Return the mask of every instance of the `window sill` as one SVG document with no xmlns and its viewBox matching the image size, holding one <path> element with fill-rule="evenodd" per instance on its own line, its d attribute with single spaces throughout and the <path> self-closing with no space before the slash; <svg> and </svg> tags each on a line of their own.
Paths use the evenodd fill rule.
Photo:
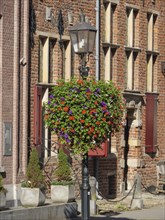
<svg viewBox="0 0 165 220">
<path fill-rule="evenodd" d="M 160 54 L 159 51 L 156 51 L 146 50 L 146 53 L 149 55 L 153 55 L 158 56 Z"/>
<path fill-rule="evenodd" d="M 135 47 L 133 47 L 125 46 L 125 51 L 129 51 L 138 52 L 136 53 L 141 52 L 141 48 Z"/>
<path fill-rule="evenodd" d="M 116 44 L 104 42 L 102 44 L 103 48 L 105 48 L 109 47 L 115 49 L 117 49 L 121 46 L 118 44 Z"/>
</svg>

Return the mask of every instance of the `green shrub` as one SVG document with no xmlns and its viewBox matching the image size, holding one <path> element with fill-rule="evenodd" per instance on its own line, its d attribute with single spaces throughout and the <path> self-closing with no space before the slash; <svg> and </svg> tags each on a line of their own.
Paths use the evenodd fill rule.
<svg viewBox="0 0 165 220">
<path fill-rule="evenodd" d="M 3 178 L 1 174 L 0 177 L 0 192 L 8 193 L 7 192 L 7 191 L 5 187 L 3 185 Z"/>
<path fill-rule="evenodd" d="M 55 175 L 56 181 L 54 181 L 53 180 L 52 185 L 56 185 L 60 183 L 60 185 L 65 185 L 73 183 L 71 175 L 71 169 L 69 164 L 67 155 L 64 152 L 62 148 L 59 149 L 58 158 L 58 162 L 57 167 L 54 173 Z"/>
<path fill-rule="evenodd" d="M 22 184 L 23 187 L 29 187 L 33 188 L 35 187 L 40 188 L 44 188 L 45 186 L 43 173 L 40 167 L 39 160 L 39 158 L 37 150 L 34 148 L 33 148 L 30 153 L 30 158 L 27 169 L 26 175 L 26 179 Z"/>
</svg>

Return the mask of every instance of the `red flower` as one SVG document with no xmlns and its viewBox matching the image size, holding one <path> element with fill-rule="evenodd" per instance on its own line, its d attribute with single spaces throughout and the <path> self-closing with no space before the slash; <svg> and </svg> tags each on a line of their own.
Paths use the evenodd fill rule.
<svg viewBox="0 0 165 220">
<path fill-rule="evenodd" d="M 108 108 L 105 106 L 101 108 L 103 109 L 101 110 L 106 110 Z"/>
<path fill-rule="evenodd" d="M 90 130 L 92 132 L 94 132 L 94 127 L 91 127 Z"/>
<path fill-rule="evenodd" d="M 86 92 L 87 95 L 90 95 L 92 93 L 90 92 Z"/>
<path fill-rule="evenodd" d="M 106 121 L 106 118 L 102 118 L 103 121 Z"/>
<path fill-rule="evenodd" d="M 61 107 L 59 107 L 58 109 L 60 112 L 61 108 Z"/>
<path fill-rule="evenodd" d="M 83 85 L 83 80 L 78 80 L 77 83 L 81 85 L 82 83 Z"/>
<path fill-rule="evenodd" d="M 66 106 L 62 109 L 66 112 L 68 112 L 69 107 L 67 106 Z"/>
<path fill-rule="evenodd" d="M 100 122 L 98 121 L 95 123 L 98 125 L 100 125 Z"/>
<path fill-rule="evenodd" d="M 75 132 L 74 129 L 69 130 L 73 133 Z"/>
<path fill-rule="evenodd" d="M 75 119 L 74 116 L 70 116 L 69 119 L 70 120 L 74 120 Z"/>
<path fill-rule="evenodd" d="M 81 123 L 85 123 L 85 120 L 81 119 L 80 121 Z"/>
<path fill-rule="evenodd" d="M 93 103 L 96 105 L 99 103 L 96 101 Z"/>
<path fill-rule="evenodd" d="M 49 116 L 47 113 L 44 117 L 45 121 L 46 120 L 50 117 Z"/>
<path fill-rule="evenodd" d="M 66 130 L 64 129 L 66 128 L 62 128 L 62 131 Z"/>
<path fill-rule="evenodd" d="M 96 113 L 96 109 L 92 109 L 90 112 L 90 114 Z"/>
<path fill-rule="evenodd" d="M 86 112 L 86 110 L 82 110 L 82 114 L 85 114 Z"/>
<path fill-rule="evenodd" d="M 63 100 L 61 103 L 62 105 L 66 103 L 64 102 Z"/>
</svg>

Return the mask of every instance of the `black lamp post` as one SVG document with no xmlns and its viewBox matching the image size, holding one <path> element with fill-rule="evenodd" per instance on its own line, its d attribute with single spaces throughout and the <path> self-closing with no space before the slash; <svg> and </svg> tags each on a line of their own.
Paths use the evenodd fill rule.
<svg viewBox="0 0 165 220">
<path fill-rule="evenodd" d="M 85 79 L 88 77 L 89 67 L 86 66 L 87 62 L 86 59 L 86 55 L 92 53 L 94 48 L 95 43 L 96 31 L 95 27 L 91 26 L 89 23 L 85 22 L 85 17 L 82 13 L 80 16 L 80 22 L 69 28 L 69 31 L 73 47 L 75 53 L 79 55 L 81 59 L 81 64 L 79 68 L 80 74 L 83 79 Z M 88 154 L 85 154 L 82 163 L 82 175 L 81 196 L 81 205 L 82 219 L 85 220 L 89 220 L 90 214 L 90 187 L 89 183 L 88 162 Z"/>
</svg>

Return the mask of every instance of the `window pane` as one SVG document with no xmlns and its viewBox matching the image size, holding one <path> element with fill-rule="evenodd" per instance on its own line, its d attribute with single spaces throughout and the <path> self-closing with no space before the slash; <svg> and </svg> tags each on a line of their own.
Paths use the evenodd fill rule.
<svg viewBox="0 0 165 220">
<path fill-rule="evenodd" d="M 55 70 L 54 72 L 55 61 L 55 57 L 54 57 L 55 55 L 54 50 L 56 42 L 56 40 L 54 39 L 50 39 L 49 44 L 49 82 L 51 83 L 55 80 L 53 79 L 54 77 L 53 78 L 54 75 Z"/>
<path fill-rule="evenodd" d="M 43 82 L 43 48 L 45 41 L 45 39 L 43 38 L 40 39 L 39 52 L 39 82 Z"/>
</svg>

